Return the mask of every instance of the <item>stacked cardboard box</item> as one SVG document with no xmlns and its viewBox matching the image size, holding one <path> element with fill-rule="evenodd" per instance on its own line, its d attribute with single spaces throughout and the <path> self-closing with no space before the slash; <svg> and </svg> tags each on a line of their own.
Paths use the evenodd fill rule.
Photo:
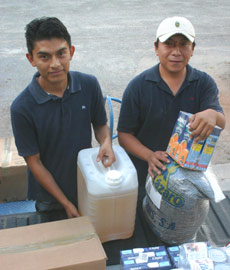
<svg viewBox="0 0 230 270">
<path fill-rule="evenodd" d="M 6 138 L 0 138 L 0 202 L 5 202 L 21 200 L 25 200 L 27 191 L 27 169 L 26 164 L 23 158 L 19 156 L 15 145 L 13 136 Z"/>
</svg>

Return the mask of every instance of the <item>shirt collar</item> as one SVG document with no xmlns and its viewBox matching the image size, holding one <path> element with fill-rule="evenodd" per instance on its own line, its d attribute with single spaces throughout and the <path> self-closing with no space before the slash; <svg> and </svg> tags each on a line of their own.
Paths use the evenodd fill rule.
<svg viewBox="0 0 230 270">
<path fill-rule="evenodd" d="M 160 82 L 162 78 L 161 78 L 159 70 L 159 63 L 146 71 L 145 80 L 150 81 L 156 82 Z M 194 81 L 199 79 L 196 69 L 193 68 L 189 65 L 187 65 L 187 73 L 186 78 L 185 80 L 189 82 Z"/>
<path fill-rule="evenodd" d="M 37 71 L 34 75 L 32 80 L 30 84 L 29 85 L 29 90 L 32 95 L 35 99 L 38 104 L 42 104 L 47 102 L 50 100 L 54 99 L 55 96 L 51 94 L 49 94 L 45 91 L 42 89 L 37 80 L 40 74 Z M 69 92 L 69 93 L 73 94 L 77 92 L 81 91 L 81 84 L 79 78 L 76 76 L 73 80 L 73 74 L 71 71 L 68 73 L 68 77 L 69 83 L 67 89 Z"/>
</svg>

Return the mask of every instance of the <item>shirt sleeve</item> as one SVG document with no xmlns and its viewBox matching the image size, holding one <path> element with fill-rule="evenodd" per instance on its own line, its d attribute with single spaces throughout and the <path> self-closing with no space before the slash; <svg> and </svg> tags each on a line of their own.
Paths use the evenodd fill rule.
<svg viewBox="0 0 230 270">
<path fill-rule="evenodd" d="M 123 132 L 136 134 L 138 132 L 140 125 L 140 120 L 141 112 L 140 108 L 141 106 L 141 102 L 140 95 L 138 89 L 138 85 L 132 80 L 128 85 L 123 95 L 120 113 L 118 122 L 118 126 L 117 130 Z"/>
<path fill-rule="evenodd" d="M 200 99 L 200 110 L 202 111 L 208 109 L 212 109 L 223 113 L 223 109 L 220 104 L 219 99 L 219 91 L 217 86 L 214 80 L 209 75 L 205 73 L 205 75 L 203 78 L 203 84 L 201 94 L 202 92 Z"/>
<path fill-rule="evenodd" d="M 39 153 L 39 149 L 37 140 L 36 133 L 31 120 L 28 115 L 21 113 L 12 106 L 11 107 L 11 120 L 13 132 L 15 139 L 15 143 L 17 147 L 19 155 L 24 157 L 34 155 L 38 153 Z"/>
<path fill-rule="evenodd" d="M 105 102 L 102 93 L 101 88 L 97 79 L 95 77 L 95 88 L 94 88 L 91 107 L 92 107 L 91 114 L 92 124 L 95 126 L 101 125 L 105 125 L 107 121 L 106 113 L 105 108 Z"/>
</svg>

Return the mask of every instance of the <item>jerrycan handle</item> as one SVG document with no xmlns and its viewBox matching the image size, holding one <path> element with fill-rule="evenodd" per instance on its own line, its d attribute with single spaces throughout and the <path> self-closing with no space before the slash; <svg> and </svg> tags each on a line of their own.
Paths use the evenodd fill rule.
<svg viewBox="0 0 230 270">
<path fill-rule="evenodd" d="M 107 172 L 105 176 L 105 179 L 106 183 L 107 183 L 112 186 L 116 186 L 120 185 L 120 184 L 122 181 L 122 176 L 120 171 L 116 170 L 111 170 L 107 171 Z"/>
</svg>

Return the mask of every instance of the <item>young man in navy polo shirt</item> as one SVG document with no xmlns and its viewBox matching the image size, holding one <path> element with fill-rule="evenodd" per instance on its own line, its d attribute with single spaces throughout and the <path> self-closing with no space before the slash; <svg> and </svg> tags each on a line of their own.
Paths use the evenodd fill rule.
<svg viewBox="0 0 230 270">
<path fill-rule="evenodd" d="M 77 153 L 82 149 L 91 147 L 91 124 L 93 125 L 95 136 L 100 145 L 97 161 L 101 161 L 108 168 L 115 160 L 110 137 L 110 131 L 106 123 L 107 121 L 102 93 L 97 79 L 93 76 L 77 72 L 69 71 L 70 63 L 75 50 L 71 43 L 71 38 L 66 28 L 61 21 L 56 18 L 43 18 L 32 20 L 26 27 L 26 37 L 28 52 L 26 56 L 32 66 L 37 68 L 38 72 L 34 76 L 31 82 L 26 88 L 12 103 L 11 110 L 12 127 L 19 154 L 25 158 L 28 166 L 28 198 L 36 201 L 36 207 L 38 211 L 52 211 L 58 209 L 64 209 L 68 218 L 79 216 L 77 209 Z"/>
<path fill-rule="evenodd" d="M 176 120 L 180 110 L 194 114 L 190 119 L 190 127 L 192 131 L 192 135 L 196 140 L 205 139 L 212 131 L 215 125 L 224 128 L 225 124 L 225 118 L 218 99 L 218 89 L 213 79 L 205 73 L 195 69 L 188 65 L 190 58 L 193 54 L 195 45 L 195 31 L 190 21 L 183 17 L 171 17 L 162 21 L 157 30 L 156 35 L 155 50 L 156 54 L 159 58 L 159 64 L 145 71 L 134 78 L 128 85 L 124 93 L 123 97 L 118 126 L 118 134 L 119 142 L 129 153 L 137 169 L 140 189 L 143 191 L 147 174 L 148 172 L 152 177 L 154 173 L 160 174 L 165 169 L 164 162 L 169 162 L 167 153 L 165 152 Z"/>
</svg>

